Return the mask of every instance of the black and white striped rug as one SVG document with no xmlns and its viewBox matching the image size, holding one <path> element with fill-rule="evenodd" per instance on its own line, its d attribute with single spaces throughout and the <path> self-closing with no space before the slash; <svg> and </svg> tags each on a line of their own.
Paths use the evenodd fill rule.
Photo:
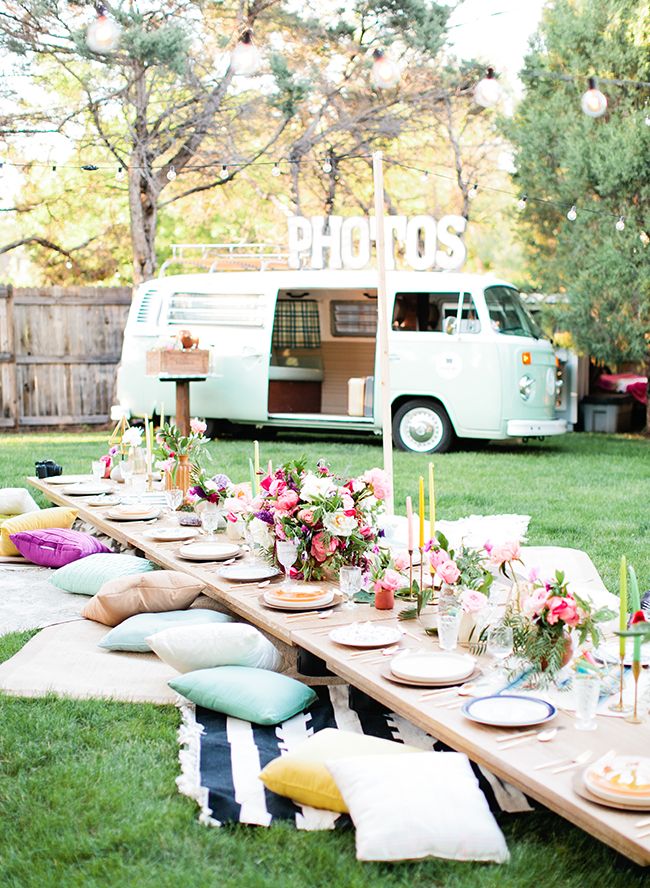
<svg viewBox="0 0 650 888">
<path fill-rule="evenodd" d="M 200 821 L 216 827 L 228 822 L 268 826 L 275 820 L 292 821 L 298 829 L 315 830 L 338 828 L 350 824 L 348 816 L 297 804 L 268 790 L 258 778 L 260 771 L 273 759 L 296 748 L 314 733 L 328 727 L 372 735 L 425 749 L 441 751 L 449 748 L 398 715 L 390 712 L 363 693 L 346 685 L 315 687 L 318 699 L 310 709 L 277 726 L 261 726 L 198 707 L 182 706 L 183 724 L 179 730 L 181 776 L 176 780 L 180 791 L 196 800 L 201 809 Z M 477 765 L 473 765 L 478 781 L 494 812 L 519 812 L 531 810 L 529 802 L 521 792 Z"/>
</svg>

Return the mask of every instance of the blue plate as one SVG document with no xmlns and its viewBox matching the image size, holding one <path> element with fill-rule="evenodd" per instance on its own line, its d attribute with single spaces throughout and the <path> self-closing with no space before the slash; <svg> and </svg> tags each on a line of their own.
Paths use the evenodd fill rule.
<svg viewBox="0 0 650 888">
<path fill-rule="evenodd" d="M 473 699 L 464 704 L 461 711 L 470 720 L 487 725 L 503 727 L 524 727 L 538 724 L 551 720 L 557 713 L 556 707 L 541 698 L 510 694 L 497 694 Z"/>
</svg>

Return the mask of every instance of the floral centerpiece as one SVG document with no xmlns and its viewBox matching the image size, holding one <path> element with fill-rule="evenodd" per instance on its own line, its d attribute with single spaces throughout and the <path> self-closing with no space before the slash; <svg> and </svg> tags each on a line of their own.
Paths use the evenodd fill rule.
<svg viewBox="0 0 650 888">
<path fill-rule="evenodd" d="M 156 454 L 158 460 L 157 465 L 165 474 L 166 487 L 180 487 L 186 495 L 191 483 L 192 466 L 196 470 L 200 469 L 204 460 L 209 458 L 206 446 L 210 440 L 204 435 L 208 424 L 195 418 L 190 421 L 190 435 L 183 435 L 176 425 L 167 422 L 157 431 L 156 440 L 158 447 Z"/>
<path fill-rule="evenodd" d="M 535 581 L 520 603 L 520 608 L 512 603 L 505 614 L 505 622 L 513 627 L 514 653 L 529 663 L 531 672 L 530 677 L 533 682 L 543 683 L 552 680 L 571 657 L 573 647 L 571 633 L 576 631 L 580 646 L 590 640 L 594 647 L 600 642 L 601 634 L 597 624 L 611 619 L 616 615 L 608 608 L 604 607 L 594 610 L 591 602 L 574 592 L 570 592 L 563 572 L 557 571 L 554 578 L 547 582 Z"/>
<path fill-rule="evenodd" d="M 377 516 L 390 489 L 388 477 L 381 469 L 375 468 L 358 477 L 344 479 L 333 474 L 321 460 L 315 470 L 309 470 L 303 458 L 282 466 L 261 480 L 261 495 L 257 498 L 250 520 L 250 528 L 253 539 L 265 552 L 269 560 L 275 561 L 275 540 L 295 540 L 298 545 L 298 557 L 291 574 L 307 580 L 321 579 L 344 564 L 358 565 L 366 569 L 379 534 L 376 522 Z"/>
</svg>

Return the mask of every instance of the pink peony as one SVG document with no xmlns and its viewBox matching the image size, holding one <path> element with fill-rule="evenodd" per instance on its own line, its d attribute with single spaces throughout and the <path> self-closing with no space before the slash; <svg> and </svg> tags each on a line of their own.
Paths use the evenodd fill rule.
<svg viewBox="0 0 650 888">
<path fill-rule="evenodd" d="M 565 598 L 557 596 L 551 596 L 547 602 L 547 608 L 546 621 L 552 626 L 560 620 L 569 626 L 575 626 L 579 624 L 581 617 L 576 602 L 570 595 Z"/>
<path fill-rule="evenodd" d="M 313 537 L 311 545 L 311 553 L 315 559 L 321 563 L 336 551 L 339 542 L 334 538 L 326 539 L 326 536 L 322 531 Z"/>
<path fill-rule="evenodd" d="M 285 542 L 287 538 L 285 533 L 281 524 L 277 523 L 279 524 L 275 524 L 274 529 L 275 535 L 278 539 Z"/>
<path fill-rule="evenodd" d="M 199 435 L 201 435 L 205 433 L 207 429 L 207 423 L 197 418 L 190 419 L 190 428 L 192 433 Z"/>
<path fill-rule="evenodd" d="M 437 574 L 445 583 L 452 584 L 456 583 L 460 576 L 460 571 L 454 561 L 448 560 L 438 566 L 436 570 Z"/>
<path fill-rule="evenodd" d="M 476 590 L 467 589 L 462 592 L 461 599 L 461 604 L 463 612 L 468 613 L 475 614 L 481 611 L 486 605 L 488 600 L 486 595 Z"/>
<path fill-rule="evenodd" d="M 402 576 L 393 569 L 387 569 L 382 577 L 376 580 L 374 584 L 374 589 L 376 593 L 382 589 L 393 592 L 401 587 L 404 583 Z"/>
<path fill-rule="evenodd" d="M 507 562 L 520 560 L 521 553 L 520 546 L 518 541 L 511 541 L 498 546 L 492 547 L 490 551 L 490 560 L 493 565 L 500 566 Z"/>
<path fill-rule="evenodd" d="M 409 565 L 410 561 L 408 553 L 406 550 L 400 550 L 394 557 L 394 563 L 396 570 L 401 571 L 406 569 Z"/>
<path fill-rule="evenodd" d="M 276 510 L 284 512 L 289 512 L 296 506 L 299 501 L 299 497 L 297 493 L 291 489 L 287 489 L 281 493 L 276 502 Z"/>
<path fill-rule="evenodd" d="M 309 509 L 303 509 L 298 512 L 297 517 L 301 522 L 309 526 L 313 525 L 314 521 L 314 514 L 313 510 Z"/>
<path fill-rule="evenodd" d="M 342 508 L 344 512 L 348 515 L 353 515 L 355 512 L 355 504 L 353 499 L 347 492 L 343 492 L 342 499 Z"/>
<path fill-rule="evenodd" d="M 522 609 L 525 615 L 530 618 L 537 617 L 545 608 L 548 598 L 548 593 L 545 588 L 533 590 L 524 600 L 522 604 Z"/>
<path fill-rule="evenodd" d="M 284 492 L 287 486 L 285 481 L 278 479 L 271 479 L 268 486 L 268 491 L 271 496 L 278 496 Z"/>
<path fill-rule="evenodd" d="M 371 486 L 373 493 L 377 500 L 384 500 L 390 496 L 391 488 L 391 482 L 389 476 L 383 469 L 378 468 L 374 468 L 365 472 L 361 478 Z"/>
<path fill-rule="evenodd" d="M 450 561 L 449 555 L 446 551 L 441 549 L 431 551 L 429 558 L 430 562 L 432 568 L 437 571 L 440 566 L 445 563 Z"/>
</svg>

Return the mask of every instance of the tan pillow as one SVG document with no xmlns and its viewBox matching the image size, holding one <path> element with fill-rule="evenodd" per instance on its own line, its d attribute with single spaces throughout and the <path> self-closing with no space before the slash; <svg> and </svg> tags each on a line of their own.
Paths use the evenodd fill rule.
<svg viewBox="0 0 650 888">
<path fill-rule="evenodd" d="M 183 573 L 175 571 L 160 570 L 146 573 L 134 574 L 116 578 L 105 583 L 97 594 L 91 599 L 82 612 L 84 617 L 109 626 L 115 626 L 135 614 L 183 610 L 193 602 L 206 586 L 203 582 Z"/>
<path fill-rule="evenodd" d="M 11 541 L 10 536 L 19 532 L 39 530 L 53 528 L 71 528 L 78 514 L 77 510 L 63 507 L 54 507 L 19 515 L 6 519 L 0 528 L 0 556 L 16 556 L 20 554 L 17 549 Z"/>
</svg>

